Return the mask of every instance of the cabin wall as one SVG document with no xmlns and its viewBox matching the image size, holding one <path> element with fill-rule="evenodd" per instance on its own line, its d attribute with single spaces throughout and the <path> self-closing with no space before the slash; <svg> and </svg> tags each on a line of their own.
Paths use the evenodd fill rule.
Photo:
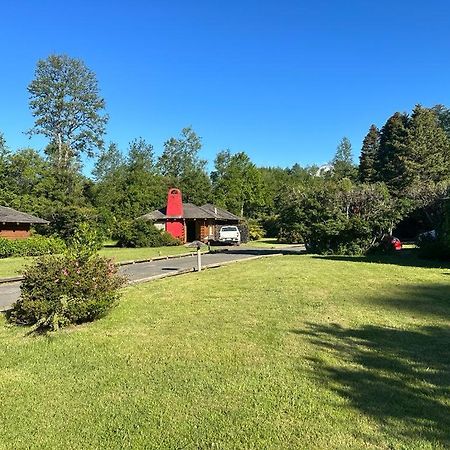
<svg viewBox="0 0 450 450">
<path fill-rule="evenodd" d="M 0 238 L 3 238 L 13 240 L 26 239 L 31 236 L 30 229 L 30 224 L 11 224 L 0 224 Z"/>
</svg>

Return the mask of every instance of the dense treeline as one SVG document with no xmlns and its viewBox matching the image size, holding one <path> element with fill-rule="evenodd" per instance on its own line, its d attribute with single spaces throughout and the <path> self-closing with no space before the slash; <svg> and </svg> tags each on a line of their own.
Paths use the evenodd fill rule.
<svg viewBox="0 0 450 450">
<path fill-rule="evenodd" d="M 156 155 L 152 144 L 141 138 L 133 139 L 125 150 L 114 143 L 104 146 L 104 134 L 108 117 L 105 113 L 105 101 L 100 97 L 95 76 L 81 61 L 57 54 L 38 62 L 34 81 L 29 84 L 30 108 L 35 118 L 35 126 L 28 132 L 48 137 L 48 144 L 42 153 L 30 148 L 11 151 L 0 134 L 0 204 L 39 215 L 51 221 L 51 226 L 39 231 L 69 238 L 79 222 L 88 221 L 97 225 L 107 236 L 111 236 L 127 222 L 164 204 L 169 186 L 181 188 L 185 201 L 200 204 L 210 202 L 259 223 L 269 236 L 277 236 L 288 241 L 304 241 L 312 251 L 322 252 L 357 253 L 372 249 L 398 226 L 415 233 L 440 228 L 450 179 L 450 110 L 440 104 L 430 109 L 417 105 L 411 114 L 395 112 L 380 129 L 372 124 L 363 142 L 358 166 L 354 162 L 352 145 L 345 136 L 340 142 L 330 163 L 320 167 L 302 167 L 297 164 L 289 168 L 257 167 L 246 153 L 223 150 L 217 153 L 212 171 L 208 173 L 208 162 L 199 157 L 203 141 L 191 127 L 184 128 L 178 136 L 167 138 L 160 156 Z M 94 169 L 90 178 L 83 174 L 83 160 L 95 157 Z"/>
</svg>

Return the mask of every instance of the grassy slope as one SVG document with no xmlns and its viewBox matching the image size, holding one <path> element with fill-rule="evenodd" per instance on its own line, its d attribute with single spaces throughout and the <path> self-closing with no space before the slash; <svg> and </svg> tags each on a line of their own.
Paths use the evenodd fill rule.
<svg viewBox="0 0 450 450">
<path fill-rule="evenodd" d="M 0 448 L 172 448 L 278 448 L 282 449 L 367 448 L 432 449 L 450 446 L 450 270 L 334 260 L 304 256 L 287 256 L 236 264 L 218 269 L 127 288 L 122 302 L 103 320 L 45 337 L 24 337 L 24 329 L 0 326 L 0 425 Z"/>
</svg>

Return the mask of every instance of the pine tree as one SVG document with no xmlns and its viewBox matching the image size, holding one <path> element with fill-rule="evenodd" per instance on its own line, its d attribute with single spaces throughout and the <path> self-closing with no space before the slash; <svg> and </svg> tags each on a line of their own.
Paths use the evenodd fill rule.
<svg viewBox="0 0 450 450">
<path fill-rule="evenodd" d="M 339 143 L 334 157 L 332 161 L 333 169 L 333 176 L 337 179 L 348 178 L 353 179 L 356 175 L 356 171 L 355 166 L 353 162 L 352 147 L 350 140 L 345 136 Z"/>
<path fill-rule="evenodd" d="M 363 182 L 371 183 L 377 180 L 376 174 L 375 163 L 378 156 L 380 144 L 380 133 L 377 127 L 373 124 L 370 128 L 365 138 L 364 138 L 360 157 L 359 172 L 359 180 Z"/>
<path fill-rule="evenodd" d="M 396 112 L 393 116 L 390 117 L 380 131 L 380 141 L 378 154 L 374 165 L 376 173 L 375 178 L 378 181 L 383 181 L 388 185 L 390 192 L 399 192 L 404 186 L 404 169 L 403 162 L 404 156 L 407 152 L 407 147 L 408 125 L 409 119 L 407 115 L 403 113 Z"/>
<path fill-rule="evenodd" d="M 408 129 L 407 140 L 407 144 L 408 152 L 401 157 L 405 172 L 404 179 L 408 185 L 430 181 L 437 183 L 446 180 L 450 180 L 450 140 L 437 119 L 435 112 L 430 109 L 417 105 L 413 111 Z"/>
</svg>

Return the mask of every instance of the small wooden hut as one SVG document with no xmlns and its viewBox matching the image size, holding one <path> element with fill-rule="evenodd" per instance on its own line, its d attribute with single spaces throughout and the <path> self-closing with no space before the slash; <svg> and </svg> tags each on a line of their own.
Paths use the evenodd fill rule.
<svg viewBox="0 0 450 450">
<path fill-rule="evenodd" d="M 9 207 L 0 206 L 0 238 L 13 239 L 11 240 L 20 239 L 25 239 L 29 237 L 31 226 L 35 224 L 46 224 L 50 223 L 45 220 L 26 213 L 21 212 Z"/>
<path fill-rule="evenodd" d="M 241 219 L 237 216 L 228 211 L 210 204 L 206 204 L 202 206 L 198 206 L 191 203 L 183 203 L 181 191 L 177 189 L 170 189 L 168 195 L 167 206 L 144 215 L 140 218 L 153 221 L 156 227 L 164 230 L 185 243 L 197 240 L 205 242 L 215 239 L 221 226 L 226 225 L 238 225 Z"/>
</svg>

